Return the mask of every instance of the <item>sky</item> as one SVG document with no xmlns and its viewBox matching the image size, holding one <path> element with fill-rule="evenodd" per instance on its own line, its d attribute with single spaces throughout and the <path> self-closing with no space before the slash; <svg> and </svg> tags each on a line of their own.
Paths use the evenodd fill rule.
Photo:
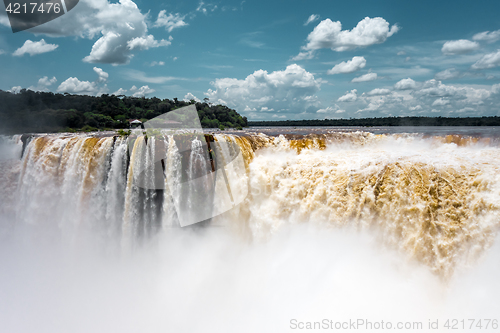
<svg viewBox="0 0 500 333">
<path fill-rule="evenodd" d="M 4 6 L 0 4 L 0 89 L 16 93 L 21 89 L 92 95 L 108 94 L 165 98 L 184 100 L 208 98 L 211 103 L 228 105 L 250 120 L 325 119 L 400 116 L 439 116 L 460 117 L 500 115 L 500 1 L 398 1 L 394 0 L 320 1 L 308 0 L 180 1 L 122 0 L 116 3 L 105 0 L 81 0 L 74 8 L 56 19 L 28 30 L 13 33 Z"/>
</svg>

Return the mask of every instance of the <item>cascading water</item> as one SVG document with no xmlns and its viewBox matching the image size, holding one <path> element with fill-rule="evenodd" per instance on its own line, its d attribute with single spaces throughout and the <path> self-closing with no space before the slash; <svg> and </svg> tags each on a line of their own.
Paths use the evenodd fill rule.
<svg viewBox="0 0 500 333">
<path fill-rule="evenodd" d="M 371 314 L 379 299 L 369 296 L 365 307 L 354 301 L 372 294 L 392 299 L 384 304 L 401 318 L 407 311 L 426 319 L 435 311 L 447 316 L 442 304 L 455 310 L 460 306 L 463 315 L 474 313 L 469 306 L 500 295 L 496 286 L 481 272 L 500 278 L 500 271 L 490 258 L 498 249 L 497 238 L 500 202 L 500 149 L 494 140 L 457 137 L 423 137 L 419 135 L 377 135 L 363 132 L 287 138 L 248 133 L 242 136 L 215 134 L 208 149 L 202 143 L 203 135 L 179 137 L 166 134 L 133 137 L 77 135 L 68 134 L 36 136 L 26 141 L 22 160 L 18 160 L 23 146 L 20 136 L 0 139 L 2 237 L 6 239 L 12 234 L 28 235 L 30 242 L 47 236 L 53 242 L 61 241 L 63 252 L 90 239 L 101 248 L 111 246 L 146 254 L 145 263 L 112 269 L 107 285 L 119 280 L 117 289 L 110 288 L 118 301 L 125 289 L 139 286 L 140 294 L 130 297 L 151 310 L 139 313 L 157 324 L 148 331 L 160 331 L 164 328 L 204 331 L 208 324 L 218 323 L 223 331 L 287 331 L 289 318 L 296 313 L 316 321 L 315 313 L 348 317 Z M 257 312 L 254 308 L 276 309 L 276 322 L 269 319 L 244 328 L 241 323 Z M 461 286 L 473 290 L 471 274 L 492 292 L 486 295 L 446 293 Z M 204 232 L 179 227 L 186 220 L 207 220 Z M 128 331 L 147 326 L 148 320 L 126 320 L 122 330 Z M 71 281 L 72 272 L 53 262 L 50 256 L 42 259 L 64 272 L 63 276 Z M 343 284 L 360 291 L 351 295 L 341 293 L 337 287 Z M 346 303 L 340 307 L 324 300 L 322 293 Z M 92 273 L 81 273 L 91 279 L 82 284 L 91 287 L 98 277 Z M 104 331 L 106 326 L 88 324 L 82 330 Z M 17 315 L 15 301 L 13 309 L 0 300 L 0 308 Z M 16 264 L 2 255 L 4 266 L 16 271 Z M 407 283 L 418 285 L 416 290 L 433 296 L 416 296 Z M 0 275 L 0 283 L 18 285 L 6 275 Z M 93 257 L 81 265 L 91 270 L 97 260 Z M 215 309 L 232 313 L 233 318 L 226 321 Z M 189 321 L 189 310 L 198 316 L 200 324 Z M 388 297 L 375 291 L 379 286 L 386 291 L 393 288 Z M 244 305 L 231 293 L 239 293 L 250 305 Z M 35 257 L 19 254 L 20 258 L 35 263 Z M 111 299 L 106 306 L 125 309 Z M 137 278 L 137 269 L 149 274 Z M 49 283 L 51 292 L 57 293 L 56 285 Z M 240 151 L 243 157 L 241 161 L 233 159 Z M 488 316 L 499 307 L 489 306 Z M 415 308 L 405 297 L 418 303 Z M 84 297 L 78 293 L 72 296 L 80 300 Z M 226 305 L 236 301 L 236 309 Z M 436 302 L 435 295 L 446 294 Z M 218 305 L 212 309 L 209 300 Z"/>
</svg>

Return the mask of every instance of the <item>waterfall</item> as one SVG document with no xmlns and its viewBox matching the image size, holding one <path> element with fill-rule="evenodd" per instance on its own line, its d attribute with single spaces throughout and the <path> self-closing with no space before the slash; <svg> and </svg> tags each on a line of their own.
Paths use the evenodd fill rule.
<svg viewBox="0 0 500 333">
<path fill-rule="evenodd" d="M 419 322 L 425 326 L 439 318 L 441 328 L 448 318 L 495 318 L 499 310 L 498 234 L 500 209 L 500 143 L 495 139 L 460 136 L 386 135 L 358 132 L 300 136 L 285 135 L 271 136 L 256 133 L 200 135 L 154 132 L 146 137 L 139 131 L 127 137 L 110 134 L 59 134 L 5 137 L 0 141 L 0 245 L 0 329 L 10 332 L 100 332 L 175 331 L 204 332 L 213 327 L 222 332 L 286 332 L 291 319 L 315 322 L 324 318 L 344 322 L 361 318 L 366 321 Z"/>
<path fill-rule="evenodd" d="M 147 137 L 140 135 L 128 137 L 99 137 L 83 135 L 49 135 L 33 137 L 26 146 L 23 158 L 18 166 L 10 166 L 10 176 L 18 174 L 15 215 L 17 224 L 33 225 L 37 230 L 54 229 L 69 239 L 77 239 L 81 232 L 98 232 L 103 239 L 120 239 L 127 247 L 169 228 L 186 226 L 201 221 L 237 229 L 248 237 L 258 240 L 268 239 L 285 225 L 306 223 L 338 228 L 349 226 L 360 229 L 377 228 L 383 235 L 383 242 L 401 249 L 411 257 L 424 263 L 439 275 L 450 276 L 463 257 L 473 261 L 493 243 L 497 228 L 500 184 L 497 162 L 500 158 L 500 150 L 495 142 L 450 136 L 424 138 L 417 135 L 375 135 L 363 132 L 355 132 L 287 139 L 283 136 L 271 137 L 256 134 L 241 136 L 216 134 L 207 142 L 204 135 L 180 135 L 158 134 Z M 20 153 L 21 138 L 1 138 L 10 145 L 7 155 L 12 157 Z M 13 214 L 13 210 L 2 206 L 3 211 Z"/>
</svg>

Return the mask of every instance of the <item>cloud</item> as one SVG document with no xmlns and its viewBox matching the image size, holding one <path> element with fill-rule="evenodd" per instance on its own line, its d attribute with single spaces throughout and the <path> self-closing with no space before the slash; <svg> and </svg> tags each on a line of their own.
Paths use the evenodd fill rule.
<svg viewBox="0 0 500 333">
<path fill-rule="evenodd" d="M 174 14 L 168 13 L 170 14 L 166 15 L 166 10 L 161 10 L 156 21 L 154 25 L 156 27 L 165 27 L 165 29 L 169 32 L 170 32 L 174 29 L 189 25 L 184 21 L 185 17 L 185 16 L 180 15 L 179 13 Z"/>
<path fill-rule="evenodd" d="M 497 41 L 500 40 L 500 30 L 495 30 L 497 31 L 491 31 L 493 32 L 487 31 L 475 34 L 472 39 L 478 41 L 485 41 L 489 43 L 492 43 Z"/>
<path fill-rule="evenodd" d="M 142 14 L 140 10 L 132 0 L 119 0 L 119 2 L 111 3 L 107 0 L 81 0 L 77 8 L 58 18 L 39 26 L 30 29 L 29 33 L 42 34 L 54 37 L 65 36 L 74 36 L 91 39 L 98 38 L 93 45 L 89 55 L 82 60 L 91 63 L 127 64 L 133 56 L 132 50 L 127 43 L 137 38 L 148 38 L 148 29 L 146 24 L 147 14 Z"/>
<path fill-rule="evenodd" d="M 406 52 L 404 51 L 400 51 L 396 54 L 399 56 L 406 55 Z"/>
<path fill-rule="evenodd" d="M 336 103 L 334 107 L 330 106 L 329 107 L 320 109 L 315 112 L 319 113 L 336 113 L 338 114 L 343 113 L 347 110 L 341 109 Z"/>
<path fill-rule="evenodd" d="M 436 80 L 446 80 L 455 79 L 460 77 L 460 72 L 454 68 L 450 68 L 436 74 L 435 77 Z"/>
<path fill-rule="evenodd" d="M 492 89 L 491 89 L 494 94 L 499 94 L 500 92 L 500 83 L 498 84 L 496 84 L 492 86 Z"/>
<path fill-rule="evenodd" d="M 444 106 L 451 103 L 450 102 L 450 101 L 446 99 L 442 98 L 439 98 L 435 100 L 432 104 L 432 106 Z"/>
<path fill-rule="evenodd" d="M 254 31 L 256 32 L 251 32 L 243 34 L 239 41 L 239 43 L 246 45 L 253 48 L 262 48 L 266 45 L 262 42 L 257 40 L 254 40 L 264 32 L 261 31 Z"/>
<path fill-rule="evenodd" d="M 500 49 L 496 52 L 484 55 L 481 59 L 471 66 L 471 68 L 476 69 L 486 69 L 493 68 L 499 66 L 500 66 Z"/>
<path fill-rule="evenodd" d="M 320 86 L 324 81 L 320 79 L 315 79 L 313 74 L 308 72 L 303 68 L 296 64 L 288 65 L 285 70 L 269 73 L 264 70 L 258 70 L 241 80 L 233 78 L 220 78 L 211 83 L 215 89 L 210 89 L 205 94 L 213 102 L 226 104 L 240 112 L 258 112 L 264 107 L 278 111 L 276 112 L 301 113 L 310 110 L 319 103 L 316 93 L 320 90 Z"/>
<path fill-rule="evenodd" d="M 49 87 L 53 84 L 57 82 L 56 76 L 51 79 L 48 78 L 48 76 L 43 76 L 45 77 L 40 78 L 36 87 L 32 86 L 31 86 L 27 89 L 34 91 L 49 91 Z"/>
<path fill-rule="evenodd" d="M 331 69 L 327 71 L 327 74 L 331 75 L 338 74 L 343 73 L 341 74 L 351 73 L 359 70 L 365 67 L 366 65 L 366 59 L 363 57 L 358 56 L 354 56 L 351 61 L 350 59 L 346 62 L 342 62 L 336 65 Z"/>
<path fill-rule="evenodd" d="M 153 84 L 161 84 L 174 80 L 186 80 L 188 79 L 177 77 L 165 76 L 161 76 L 151 77 L 147 76 L 145 72 L 140 71 L 132 69 L 128 69 L 124 73 L 128 80 L 137 81 Z"/>
<path fill-rule="evenodd" d="M 95 67 L 92 69 L 97 73 L 99 78 L 98 77 L 98 82 L 106 82 L 109 77 L 109 75 L 108 73 L 103 71 L 101 68 Z"/>
<path fill-rule="evenodd" d="M 165 62 L 163 61 L 152 61 L 151 63 L 147 63 L 145 64 L 151 67 L 158 66 L 164 66 L 165 64 Z"/>
<path fill-rule="evenodd" d="M 168 41 L 163 39 L 159 41 L 155 40 L 153 35 L 149 35 L 146 37 L 138 37 L 128 41 L 127 44 L 130 50 L 138 49 L 142 50 L 146 50 L 150 48 L 156 48 L 162 46 L 169 46 L 171 43 L 172 37 L 170 36 Z"/>
<path fill-rule="evenodd" d="M 100 95 L 108 92 L 108 89 L 106 83 L 109 77 L 108 73 L 97 67 L 93 67 L 93 71 L 97 74 L 98 78 L 94 82 L 86 81 L 82 81 L 75 77 L 71 77 L 62 82 L 57 89 L 57 92 L 62 92 L 74 94 L 87 95 Z M 57 81 L 53 77 L 54 82 Z"/>
<path fill-rule="evenodd" d="M 138 89 L 135 85 L 130 88 L 130 92 L 134 93 L 131 95 L 134 97 L 145 97 L 145 96 L 154 92 L 155 92 L 155 90 L 146 85 L 139 88 Z"/>
<path fill-rule="evenodd" d="M 353 89 L 337 99 L 337 102 L 353 102 L 357 100 L 358 98 L 357 93 L 357 89 Z"/>
<path fill-rule="evenodd" d="M 430 116 L 456 116 L 463 112 L 472 112 L 476 116 L 496 114 L 500 100 L 500 86 L 474 85 L 448 85 L 434 79 L 421 82 L 406 79 L 400 84 L 413 87 L 412 89 L 391 91 L 387 89 L 378 88 L 366 93 L 359 95 L 354 100 L 354 94 L 349 93 L 343 96 L 353 103 L 345 104 L 346 113 L 362 115 L 368 111 L 370 116 L 411 116 L 415 115 Z"/>
<path fill-rule="evenodd" d="M 382 88 L 377 88 L 368 92 L 367 95 L 371 96 L 382 95 L 387 95 L 391 93 L 391 91 L 390 89 Z"/>
<path fill-rule="evenodd" d="M 216 10 L 218 6 L 213 4 L 207 4 L 202 1 L 200 1 L 200 2 L 196 10 L 196 11 L 201 12 L 206 15 L 207 15 L 209 11 L 212 12 Z"/>
<path fill-rule="evenodd" d="M 322 20 L 307 37 L 308 43 L 302 48 L 307 51 L 316 50 L 324 48 L 329 48 L 338 52 L 350 50 L 360 47 L 364 47 L 385 42 L 387 38 L 391 36 L 400 29 L 397 25 L 390 26 L 386 20 L 380 17 L 371 18 L 367 17 L 362 20 L 351 30 L 342 30 L 342 26 L 340 21 L 333 22 L 329 19 Z"/>
<path fill-rule="evenodd" d="M 188 102 L 192 100 L 195 100 L 197 102 L 201 102 L 201 100 L 199 99 L 191 93 L 190 92 L 185 95 L 183 100 L 186 102 Z"/>
<path fill-rule="evenodd" d="M 296 61 L 305 60 L 313 59 L 314 57 L 314 52 L 312 51 L 308 51 L 306 52 L 300 52 L 298 55 L 291 58 L 292 61 Z"/>
<path fill-rule="evenodd" d="M 125 95 L 129 90 L 132 95 L 134 97 L 144 97 L 149 94 L 150 94 L 156 91 L 147 85 L 138 88 L 134 85 L 128 90 L 121 88 L 111 94 L 117 96 L 121 95 Z"/>
<path fill-rule="evenodd" d="M 128 90 L 120 88 L 118 90 L 111 94 L 117 96 L 124 95 L 125 95 L 125 94 Z"/>
<path fill-rule="evenodd" d="M 6 54 L 6 51 L 5 51 L 1 49 L 0 50 L 0 55 L 5 54 Z"/>
<path fill-rule="evenodd" d="M 202 67 L 214 70 L 219 70 L 230 69 L 234 67 L 235 66 L 229 65 L 200 65 L 200 67 Z"/>
<path fill-rule="evenodd" d="M 419 66 L 405 67 L 401 66 L 399 67 L 384 67 L 377 69 L 377 72 L 382 74 L 389 75 L 393 75 L 398 77 L 403 76 L 425 76 L 429 75 L 433 73 L 433 70 Z"/>
<path fill-rule="evenodd" d="M 37 85 L 47 87 L 51 85 L 56 82 L 57 82 L 57 80 L 54 76 L 52 79 L 48 79 L 48 78 L 49 77 L 45 76 L 41 78 L 40 78 Z"/>
<path fill-rule="evenodd" d="M 304 26 L 306 26 L 311 23 L 316 21 L 320 19 L 318 18 L 321 16 L 314 14 L 312 14 L 307 20 L 304 24 Z"/>
<path fill-rule="evenodd" d="M 410 78 L 406 78 L 408 79 L 403 79 L 397 82 L 394 86 L 395 89 L 398 90 L 405 90 L 416 89 L 417 87 L 417 83 L 413 80 Z"/>
<path fill-rule="evenodd" d="M 58 92 L 65 92 L 73 94 L 93 95 L 97 93 L 98 89 L 96 83 L 87 81 L 81 81 L 75 77 L 70 77 L 59 85 L 57 89 Z"/>
<path fill-rule="evenodd" d="M 441 50 L 443 54 L 447 55 L 464 54 L 478 49 L 480 45 L 476 42 L 471 41 L 463 39 L 460 40 L 450 41 L 445 42 Z"/>
<path fill-rule="evenodd" d="M 481 104 L 484 99 L 489 98 L 492 92 L 489 90 L 482 88 L 475 88 L 471 86 L 460 86 L 446 85 L 439 81 L 433 79 L 424 82 L 419 90 L 415 91 L 415 96 L 422 97 L 436 98 L 437 97 L 446 97 L 447 99 L 460 100 L 464 101 L 466 104 L 473 105 Z"/>
<path fill-rule="evenodd" d="M 362 75 L 358 77 L 352 79 L 351 82 L 354 83 L 364 82 L 376 80 L 377 78 L 377 74 L 375 73 L 368 73 L 363 75 Z"/>
<path fill-rule="evenodd" d="M 14 94 L 18 94 L 22 89 L 22 87 L 20 86 L 14 86 L 10 89 L 6 91 Z"/>
<path fill-rule="evenodd" d="M 18 48 L 13 54 L 15 56 L 22 56 L 27 53 L 31 56 L 38 54 L 46 53 L 49 52 L 54 51 L 57 47 L 58 49 L 58 45 L 54 44 L 50 44 L 46 43 L 44 39 L 39 40 L 41 41 L 34 42 L 30 40 L 26 40 L 22 47 Z"/>
</svg>

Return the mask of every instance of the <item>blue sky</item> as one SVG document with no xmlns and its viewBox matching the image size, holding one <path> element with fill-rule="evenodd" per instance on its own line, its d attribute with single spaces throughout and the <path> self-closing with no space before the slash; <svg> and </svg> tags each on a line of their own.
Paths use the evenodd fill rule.
<svg viewBox="0 0 500 333">
<path fill-rule="evenodd" d="M 98 95 L 104 93 L 165 98 L 198 99 L 209 98 L 211 102 L 226 104 L 252 120 L 267 120 L 396 116 L 479 116 L 499 115 L 500 108 L 500 1 L 307 1 L 303 0 L 273 1 L 187 1 L 177 2 L 81 0 L 75 8 L 60 18 L 23 32 L 12 33 L 5 11 L 0 16 L 0 89 L 15 92 L 22 88 L 45 91 Z"/>
</svg>

